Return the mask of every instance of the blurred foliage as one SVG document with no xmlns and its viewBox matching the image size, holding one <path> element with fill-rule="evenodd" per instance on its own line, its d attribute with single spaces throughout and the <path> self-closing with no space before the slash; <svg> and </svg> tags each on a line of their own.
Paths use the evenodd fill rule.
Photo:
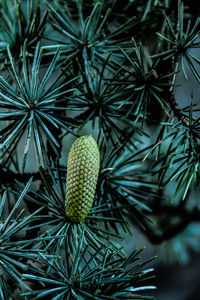
<svg viewBox="0 0 200 300">
<path fill-rule="evenodd" d="M 199 231 L 200 227 L 199 223 L 193 223 L 189 225 L 182 232 L 175 237 L 169 240 L 164 242 L 161 246 L 157 247 L 156 248 L 157 255 L 160 257 L 161 261 L 166 262 L 166 258 L 167 256 L 167 261 L 171 264 L 176 264 L 177 262 L 181 264 L 186 265 L 190 262 L 192 254 L 195 253 L 199 253 L 200 247 L 200 238 Z"/>
</svg>

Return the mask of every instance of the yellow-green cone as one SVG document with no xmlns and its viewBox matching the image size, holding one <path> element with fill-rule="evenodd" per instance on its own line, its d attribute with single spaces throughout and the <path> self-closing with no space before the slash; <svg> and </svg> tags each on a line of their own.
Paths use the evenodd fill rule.
<svg viewBox="0 0 200 300">
<path fill-rule="evenodd" d="M 91 135 L 88 136 L 83 136 L 77 139 L 73 144 L 70 151 L 68 159 L 67 172 L 66 194 L 65 205 L 66 216 L 70 219 L 70 221 L 79 223 L 83 221 L 86 217 L 92 205 L 94 199 L 97 181 L 99 172 L 100 158 L 99 150 L 96 142 Z"/>
</svg>

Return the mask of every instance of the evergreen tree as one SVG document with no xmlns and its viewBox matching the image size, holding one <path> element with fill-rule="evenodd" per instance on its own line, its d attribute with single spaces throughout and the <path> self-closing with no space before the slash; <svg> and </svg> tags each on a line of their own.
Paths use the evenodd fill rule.
<svg viewBox="0 0 200 300">
<path fill-rule="evenodd" d="M 128 238 L 137 239 L 136 228 L 153 244 L 165 244 L 164 255 L 169 257 L 173 250 L 178 249 L 179 261 L 187 258 L 189 248 L 199 248 L 197 232 L 199 228 L 200 212 L 199 205 L 192 195 L 193 190 L 197 193 L 200 181 L 200 160 L 199 156 L 200 122 L 198 111 L 191 86 L 191 97 L 185 107 L 177 101 L 176 92 L 178 84 L 184 85 L 189 73 L 200 83 L 199 60 L 194 50 L 199 48 L 200 19 L 192 1 L 154 0 L 70 0 L 0 0 L 0 59 L 1 63 L 0 84 L 0 197 L 0 299 L 143 299 L 155 299 L 152 291 L 155 287 L 153 270 L 151 264 L 153 258 L 141 259 L 142 249 L 133 249 L 129 254 L 124 247 Z M 167 193 L 172 185 L 173 193 Z M 181 84 L 177 77 L 182 74 Z M 158 254 L 162 255 L 162 246 Z"/>
</svg>

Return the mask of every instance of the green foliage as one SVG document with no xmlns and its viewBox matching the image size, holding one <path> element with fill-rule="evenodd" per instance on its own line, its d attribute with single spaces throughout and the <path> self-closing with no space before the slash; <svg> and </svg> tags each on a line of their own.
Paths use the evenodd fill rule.
<svg viewBox="0 0 200 300">
<path fill-rule="evenodd" d="M 50 11 L 50 17 L 53 25 L 56 30 L 61 33 L 61 37 L 58 41 L 58 43 L 44 47 L 47 49 L 54 49 L 59 46 L 64 55 L 64 59 L 69 58 L 77 59 L 84 67 L 87 76 L 87 69 L 90 64 L 94 65 L 96 58 L 105 60 L 105 57 L 110 50 L 116 55 L 119 51 L 119 46 L 124 47 L 130 46 L 130 42 L 127 41 L 127 36 L 123 37 L 123 33 L 133 26 L 135 17 L 130 18 L 127 22 L 115 29 L 111 30 L 111 26 L 109 26 L 108 19 L 111 9 L 107 9 L 103 17 L 103 2 L 97 2 L 94 7 L 89 9 L 90 13 L 87 12 L 87 17 L 84 17 L 82 10 L 83 6 L 84 6 L 83 1 L 77 1 L 77 12 L 74 16 L 70 14 L 70 10 L 60 5 L 58 1 L 54 1 L 55 5 L 54 7 L 46 1 L 46 4 Z"/>
<path fill-rule="evenodd" d="M 182 232 L 175 237 L 169 240 L 166 240 L 159 248 L 159 250 L 157 247 L 157 253 L 162 261 L 166 263 L 166 256 L 169 263 L 176 263 L 178 262 L 183 265 L 187 265 L 190 261 L 192 252 L 193 253 L 198 253 L 200 248 L 200 241 L 198 231 L 199 233 L 199 223 L 192 223 L 194 224 L 189 224 Z"/>
<path fill-rule="evenodd" d="M 28 258 L 33 262 L 25 266 L 27 267 L 21 276 L 29 282 L 39 281 L 40 285 L 36 284 L 36 289 L 27 287 L 26 282 L 22 282 L 24 289 L 29 291 L 21 294 L 22 297 L 32 295 L 38 298 L 42 298 L 51 295 L 52 299 L 61 297 L 71 299 L 82 297 L 82 299 L 96 297 L 99 299 L 113 299 L 117 297 L 120 299 L 153 299 L 153 297 L 148 297 L 137 294 L 139 291 L 154 289 L 154 286 L 144 285 L 152 276 L 148 274 L 154 270 L 152 269 L 143 270 L 143 268 L 149 261 L 137 263 L 141 250 L 136 250 L 128 256 L 125 255 L 122 247 L 113 240 L 117 235 L 105 230 L 103 226 L 99 226 L 102 220 L 102 225 L 106 222 L 116 222 L 119 220 L 103 216 L 104 213 L 114 209 L 110 204 L 108 209 L 105 205 L 93 207 L 86 219 L 82 224 L 74 224 L 68 221 L 65 214 L 64 199 L 62 199 L 64 192 L 63 180 L 66 178 L 64 170 L 60 170 L 56 167 L 52 173 L 46 174 L 41 170 L 44 183 L 43 187 L 46 194 L 41 191 L 36 192 L 31 191 L 27 194 L 31 181 L 27 184 L 19 198 L 13 210 L 14 211 L 24 197 L 33 204 L 37 204 L 40 208 L 28 217 L 23 223 L 27 224 L 27 221 L 34 221 L 34 225 L 25 229 L 22 225 L 14 227 L 16 234 L 17 229 L 30 230 L 35 230 L 39 229 L 43 231 L 42 235 L 38 235 L 36 238 L 18 241 L 17 244 L 22 246 L 15 255 L 22 257 Z M 43 215 L 36 215 L 41 209 L 43 210 Z M 51 256 L 44 254 L 50 252 Z M 34 264 L 36 260 L 39 267 Z M 5 203 L 5 197 L 1 200 Z M 32 250 L 28 249 L 32 244 Z M 11 246 L 16 245 L 14 241 Z M 43 228 L 50 228 L 45 230 Z"/>
<path fill-rule="evenodd" d="M 45 29 L 47 17 L 47 13 L 42 11 L 40 1 L 36 0 L 27 0 L 24 8 L 22 1 L 12 0 L 1 0 L 0 4 L 1 10 L 0 14 L 1 16 L 1 21 L 0 30 L 1 28 L 0 37 L 0 42 L 1 46 L 0 55 L 0 59 L 1 63 L 6 63 L 8 58 L 7 49 L 7 45 L 11 50 L 14 54 L 17 59 L 21 53 L 21 46 L 23 46 L 25 40 L 27 40 L 27 47 L 30 52 L 40 39 Z M 26 13 L 23 11 L 26 10 Z"/>
<path fill-rule="evenodd" d="M 148 199 L 160 197 L 158 186 L 153 182 L 152 177 L 150 180 L 151 175 L 147 169 L 141 161 L 141 156 L 136 149 L 134 154 L 134 151 L 126 148 L 125 144 L 115 149 L 114 147 L 108 148 L 105 144 L 101 144 L 100 153 L 107 153 L 102 157 L 101 164 L 101 170 L 99 178 L 99 184 L 97 188 L 98 199 L 98 203 L 111 203 L 120 208 L 119 210 L 114 210 L 106 211 L 104 215 L 117 218 L 124 220 L 128 217 L 134 225 L 143 227 L 144 220 L 149 219 L 145 213 L 152 211 L 148 205 L 146 196 L 148 193 Z M 140 144 L 139 140 L 138 144 Z"/>
<path fill-rule="evenodd" d="M 81 123 L 79 130 L 91 120 L 93 128 L 97 127 L 99 132 L 102 133 L 107 143 L 111 141 L 113 145 L 117 145 L 122 137 L 126 137 L 128 130 L 129 135 L 140 132 L 141 129 L 133 122 L 132 118 L 128 116 L 127 111 L 129 108 L 129 103 L 123 100 L 127 97 L 127 92 L 124 88 L 124 86 L 115 82 L 115 78 L 120 71 L 119 66 L 113 74 L 113 70 L 109 71 L 109 61 L 111 60 L 110 53 L 100 68 L 88 68 L 88 72 L 86 74 L 80 65 L 81 76 L 82 81 L 77 82 L 77 89 L 73 97 L 69 101 L 69 105 L 68 109 L 71 111 L 81 112 L 77 117 L 77 121 Z"/>
<path fill-rule="evenodd" d="M 52 253 L 60 254 L 63 248 L 61 247 L 66 247 L 66 249 L 72 245 L 77 238 L 84 233 L 84 244 L 90 244 L 95 250 L 107 243 L 114 245 L 112 241 L 113 237 L 123 239 L 122 235 L 117 235 L 105 230 L 105 223 L 110 222 L 123 222 L 118 218 L 104 216 L 104 212 L 108 212 L 115 209 L 121 209 L 112 205 L 99 204 L 91 209 L 85 221 L 80 224 L 70 222 L 65 213 L 65 199 L 66 177 L 66 168 L 59 168 L 59 166 L 52 166 L 52 170 L 47 173 L 43 170 L 40 170 L 43 181 L 43 189 L 36 192 L 32 190 L 26 197 L 30 202 L 34 203 L 39 207 L 44 206 L 44 214 L 40 218 L 38 226 L 42 228 L 48 228 L 42 233 L 41 237 L 47 237 L 50 239 L 45 242 L 45 249 L 50 248 Z M 39 244 L 39 247 L 42 243 L 42 240 Z"/>
<path fill-rule="evenodd" d="M 137 121 L 140 116 L 146 117 L 147 112 L 147 108 L 150 102 L 158 101 L 158 104 L 166 110 L 169 111 L 169 104 L 163 96 L 164 88 L 166 85 L 166 80 L 164 83 L 164 76 L 158 76 L 160 75 L 157 71 L 159 59 L 155 60 L 152 62 L 149 58 L 148 53 L 146 53 L 141 44 L 139 48 L 134 41 L 133 58 L 132 60 L 122 48 L 122 51 L 127 60 L 129 67 L 125 69 L 127 74 L 124 79 L 120 78 L 119 80 L 119 84 L 125 84 L 124 93 L 126 92 L 126 97 L 123 102 L 123 106 L 128 104 L 128 107 L 126 115 L 129 115 Z"/>
<path fill-rule="evenodd" d="M 87 1 L 78 0 L 70 1 L 59 0 L 45 1 L 0 0 L 0 59 L 1 63 L 0 88 L 0 175 L 1 182 L 0 225 L 0 296 L 4 300 L 19 297 L 23 299 L 137 299 L 154 299 L 146 294 L 152 287 L 150 269 L 145 270 L 146 262 L 137 263 L 140 250 L 133 250 L 129 256 L 121 245 L 135 232 L 135 228 L 155 245 L 165 242 L 179 250 L 187 260 L 187 248 L 198 248 L 198 238 L 199 206 L 193 196 L 193 189 L 197 194 L 200 180 L 199 161 L 199 111 L 194 98 L 184 109 L 178 102 L 176 94 L 179 70 L 185 78 L 181 84 L 193 77 L 198 86 L 200 80 L 199 59 L 193 50 L 199 50 L 199 19 L 192 15 L 193 7 L 186 1 L 132 0 L 126 1 L 117 0 Z M 92 134 L 99 146 L 101 162 L 94 203 L 85 220 L 80 224 L 75 224 L 68 219 L 65 212 L 67 161 L 66 145 L 70 148 L 72 140 L 83 134 Z M 190 235 L 185 244 L 185 233 Z M 172 183 L 174 190 L 170 193 Z"/>
<path fill-rule="evenodd" d="M 173 119 L 169 122 L 162 123 L 162 127 L 159 135 L 158 136 L 158 145 L 162 140 L 162 143 L 168 143 L 163 152 L 163 146 L 159 147 L 159 158 L 156 164 L 156 170 L 158 171 L 154 172 L 159 174 L 159 181 L 161 185 L 165 185 L 169 182 L 174 180 L 178 182 L 177 187 L 174 193 L 172 200 L 174 200 L 181 191 L 183 201 L 186 197 L 191 184 L 195 180 L 197 185 L 199 185 L 200 167 L 199 154 L 200 124 L 199 126 L 200 119 L 193 116 L 193 106 L 191 101 L 190 107 L 184 110 L 189 113 L 184 117 L 184 123 Z M 169 168 L 171 168 L 173 167 L 174 171 L 169 174 Z"/>
<path fill-rule="evenodd" d="M 180 67 L 184 75 L 185 79 L 188 79 L 187 74 L 185 68 L 185 63 L 186 61 L 197 80 L 200 81 L 199 72 L 197 67 L 200 62 L 200 60 L 192 53 L 192 49 L 199 48 L 200 44 L 198 40 L 199 34 L 200 33 L 199 28 L 199 24 L 200 20 L 198 17 L 194 25 L 191 25 L 191 19 L 187 23 L 187 27 L 184 23 L 184 7 L 183 3 L 179 0 L 178 15 L 177 23 L 170 20 L 170 19 L 167 15 L 165 16 L 166 24 L 166 35 L 162 34 L 163 33 L 158 33 L 159 37 L 161 38 L 163 43 L 166 42 L 165 50 L 158 54 L 153 57 L 162 57 L 162 59 L 167 60 L 172 59 L 170 58 L 175 58 L 175 66 L 174 71 L 176 75 L 176 73 Z"/>
<path fill-rule="evenodd" d="M 73 120 L 65 116 L 60 115 L 58 111 L 63 111 L 64 107 L 56 105 L 62 96 L 72 91 L 68 87 L 74 79 L 66 80 L 66 78 L 62 73 L 57 75 L 50 84 L 48 84 L 56 65 L 59 54 L 59 49 L 56 53 L 41 80 L 40 76 L 41 68 L 42 50 L 39 43 L 37 44 L 31 64 L 27 55 L 26 40 L 23 48 L 22 69 L 22 76 L 18 64 L 15 63 L 9 47 L 8 48 L 8 55 L 10 63 L 9 71 L 12 77 L 12 82 L 14 83 L 14 87 L 5 79 L 1 75 L 0 80 L 0 107 L 6 109 L 0 115 L 1 120 L 7 120 L 11 121 L 10 125 L 3 128 L 0 133 L 1 137 L 0 142 L 1 142 L 2 156 L 5 160 L 5 164 L 9 159 L 19 142 L 23 134 L 26 133 L 24 151 L 24 155 L 22 163 L 22 172 L 24 171 L 26 160 L 32 138 L 34 140 L 36 156 L 38 164 L 43 165 L 48 161 L 44 144 L 44 134 L 48 141 L 54 151 L 58 155 L 57 149 L 60 145 L 56 138 L 52 133 L 50 128 L 63 128 L 65 131 L 73 133 L 72 128 Z"/>
<path fill-rule="evenodd" d="M 30 187 L 31 181 L 30 179 L 29 181 L 20 195 L 13 207 L 12 208 L 10 202 L 8 206 L 8 200 L 12 200 L 11 195 L 8 195 L 7 191 L 4 192 L 1 199 L 0 210 L 0 217 L 1 221 L 0 226 L 0 270 L 1 278 L 0 291 L 1 299 L 8 299 L 9 297 L 13 297 L 14 288 L 26 289 L 30 290 L 30 288 L 22 279 L 22 273 L 29 269 L 29 261 L 37 261 L 40 257 L 36 248 L 35 250 L 31 247 L 27 247 L 30 243 L 30 241 L 26 239 L 26 236 L 24 236 L 31 228 L 32 223 L 42 209 L 42 207 L 37 210 L 33 213 L 28 215 L 24 212 L 27 212 L 23 206 L 20 208 L 29 187 Z"/>
<path fill-rule="evenodd" d="M 153 297 L 144 297 L 139 294 L 142 290 L 155 288 L 152 286 L 144 286 L 146 280 L 151 277 L 152 268 L 141 272 L 140 268 L 148 262 L 136 263 L 139 258 L 138 255 L 142 250 L 136 250 L 128 256 L 119 258 L 117 252 L 111 253 L 107 250 L 104 254 L 102 261 L 99 262 L 98 256 L 99 250 L 95 252 L 93 256 L 89 259 L 84 260 L 82 254 L 87 250 L 91 247 L 83 248 L 83 237 L 78 243 L 74 260 L 69 260 L 66 268 L 62 261 L 54 262 L 49 261 L 46 259 L 47 266 L 51 267 L 52 272 L 45 272 L 42 270 L 37 268 L 34 270 L 36 275 L 23 274 L 24 278 L 38 282 L 40 282 L 39 288 L 37 290 L 21 294 L 24 296 L 35 295 L 34 299 L 39 299 L 47 296 L 55 300 L 60 298 L 65 299 L 138 299 L 153 299 Z M 128 264 L 131 268 L 127 269 Z M 135 272 L 135 276 L 131 275 Z"/>
</svg>

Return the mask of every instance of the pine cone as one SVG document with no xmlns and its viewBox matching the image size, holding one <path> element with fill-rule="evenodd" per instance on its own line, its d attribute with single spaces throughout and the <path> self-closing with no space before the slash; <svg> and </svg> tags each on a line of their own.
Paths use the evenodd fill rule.
<svg viewBox="0 0 200 300">
<path fill-rule="evenodd" d="M 91 135 L 88 136 L 83 136 L 77 139 L 73 144 L 70 151 L 68 159 L 67 172 L 66 194 L 65 205 L 66 215 L 72 222 L 81 223 L 86 217 L 92 205 L 94 199 L 97 181 L 99 172 L 100 158 L 99 150 L 96 142 Z"/>
</svg>

